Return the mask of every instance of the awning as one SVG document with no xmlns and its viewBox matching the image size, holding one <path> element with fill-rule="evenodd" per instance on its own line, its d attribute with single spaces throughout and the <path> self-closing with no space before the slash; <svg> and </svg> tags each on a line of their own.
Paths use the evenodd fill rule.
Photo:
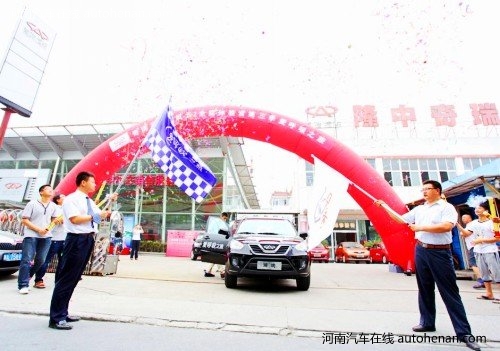
<svg viewBox="0 0 500 351">
<path fill-rule="evenodd" d="M 489 190 L 495 197 L 500 198 L 499 194 L 500 188 L 500 158 L 488 164 L 480 167 L 479 167 L 467 173 L 463 174 L 443 183 L 442 186 L 444 195 L 448 198 L 462 194 L 483 186 L 485 186 L 485 190 Z"/>
</svg>

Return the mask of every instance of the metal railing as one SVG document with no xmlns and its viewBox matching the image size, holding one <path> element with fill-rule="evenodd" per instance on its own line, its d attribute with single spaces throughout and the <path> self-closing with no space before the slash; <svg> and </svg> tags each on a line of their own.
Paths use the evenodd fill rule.
<svg viewBox="0 0 500 351">
<path fill-rule="evenodd" d="M 0 230 L 7 231 L 19 235 L 23 236 L 23 229 L 24 225 L 22 223 L 22 209 L 0 209 Z"/>
</svg>

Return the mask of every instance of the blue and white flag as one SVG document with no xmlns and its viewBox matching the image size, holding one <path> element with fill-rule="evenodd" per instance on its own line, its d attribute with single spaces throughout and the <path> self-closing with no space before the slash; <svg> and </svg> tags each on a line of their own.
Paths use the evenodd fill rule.
<svg viewBox="0 0 500 351">
<path fill-rule="evenodd" d="M 164 113 L 146 137 L 145 144 L 152 152 L 152 157 L 154 161 L 173 182 L 177 186 L 189 196 L 199 203 L 208 195 L 217 181 L 216 177 L 205 163 L 195 153 L 182 137 L 177 132 L 170 118 L 170 107 L 168 106 Z"/>
</svg>

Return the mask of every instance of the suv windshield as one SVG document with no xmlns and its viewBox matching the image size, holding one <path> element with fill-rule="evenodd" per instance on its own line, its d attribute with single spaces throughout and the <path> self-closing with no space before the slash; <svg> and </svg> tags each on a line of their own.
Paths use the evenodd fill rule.
<svg viewBox="0 0 500 351">
<path fill-rule="evenodd" d="M 264 219 L 250 219 L 242 221 L 237 230 L 236 234 L 241 235 L 274 235 L 292 238 L 297 236 L 294 226 L 288 220 Z"/>
</svg>

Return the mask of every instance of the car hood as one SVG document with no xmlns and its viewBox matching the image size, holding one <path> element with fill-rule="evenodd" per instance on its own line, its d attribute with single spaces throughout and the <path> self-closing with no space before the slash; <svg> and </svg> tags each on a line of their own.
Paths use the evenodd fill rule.
<svg viewBox="0 0 500 351">
<path fill-rule="evenodd" d="M 329 251 L 325 248 L 314 248 L 308 251 L 311 251 L 309 252 L 318 253 L 327 252 Z"/>
<path fill-rule="evenodd" d="M 0 231 L 0 243 L 7 243 L 15 245 L 16 243 L 20 243 L 23 241 L 23 237 L 20 236 L 6 231 Z"/>
</svg>

